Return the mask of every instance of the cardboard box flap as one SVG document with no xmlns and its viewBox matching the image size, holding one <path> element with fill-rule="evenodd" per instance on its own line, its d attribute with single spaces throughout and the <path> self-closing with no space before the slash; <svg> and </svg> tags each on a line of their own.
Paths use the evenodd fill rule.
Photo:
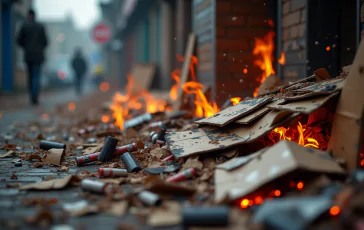
<svg viewBox="0 0 364 230">
<path fill-rule="evenodd" d="M 292 96 L 286 96 L 285 99 L 288 100 L 298 100 L 314 96 L 319 95 L 331 94 L 342 89 L 344 87 L 345 83 L 345 78 L 335 78 L 337 79 L 333 79 L 321 82 L 318 83 L 310 86 L 299 89 L 293 90 L 293 93 L 296 93 L 300 95 Z"/>
<path fill-rule="evenodd" d="M 346 79 L 346 83 L 342 91 L 339 99 L 333 124 L 328 149 L 332 151 L 334 156 L 346 160 L 349 169 L 357 168 L 360 164 L 361 159 L 359 157 L 362 141 L 364 118 L 364 92 L 363 88 L 364 84 L 364 40 L 362 40 L 348 75 Z"/>
<path fill-rule="evenodd" d="M 289 101 L 285 104 L 286 101 L 283 99 L 267 105 L 267 107 L 271 109 L 282 110 L 288 110 L 294 112 L 302 112 L 300 113 L 310 114 L 323 105 L 332 98 L 336 98 L 339 94 L 338 92 L 333 94 L 327 96 L 327 95 L 320 96 L 307 99 L 298 101 Z"/>
<path fill-rule="evenodd" d="M 234 106 L 229 107 L 210 117 L 199 120 L 194 123 L 201 124 L 205 124 L 223 127 L 224 126 L 245 115 L 266 104 L 272 100 L 272 98 L 268 97 L 265 97 L 261 98 L 257 98 L 249 100 L 246 100 L 242 101 Z"/>
<path fill-rule="evenodd" d="M 297 81 L 292 83 L 285 87 L 284 86 L 284 90 L 288 90 L 296 86 L 297 84 L 307 82 L 316 80 L 316 79 L 315 75 L 311 75 L 313 76 L 310 76 L 304 79 L 300 80 Z"/>
<path fill-rule="evenodd" d="M 220 169 L 227 170 L 225 171 L 230 171 L 239 167 L 247 163 L 252 159 L 258 156 L 264 152 L 267 148 L 265 148 L 257 152 L 246 156 L 238 157 L 233 158 L 223 163 L 216 166 L 215 167 L 215 168 Z"/>
<path fill-rule="evenodd" d="M 272 74 L 268 76 L 259 87 L 258 96 L 260 96 L 275 92 L 277 92 L 278 88 L 282 86 L 282 81 L 274 74 Z"/>
<path fill-rule="evenodd" d="M 276 117 L 281 115 L 283 111 L 270 111 L 255 122 L 249 125 L 240 125 L 234 124 L 220 128 L 207 126 L 188 131 L 180 132 L 171 132 L 166 135 L 166 140 L 173 155 L 177 158 L 186 157 L 195 154 L 224 149 L 237 145 L 253 141 L 269 132 L 276 127 L 290 121 L 299 115 L 299 113 L 289 114 L 286 113 L 287 117 L 281 122 L 272 126 L 272 122 L 276 119 Z"/>
<path fill-rule="evenodd" d="M 242 124 L 249 124 L 258 118 L 259 118 L 270 111 L 270 110 L 272 110 L 267 107 L 262 107 L 264 108 L 259 108 L 259 109 L 235 121 L 235 123 Z"/>
<path fill-rule="evenodd" d="M 151 64 L 147 63 L 149 64 L 136 64 L 133 68 L 131 75 L 133 77 L 134 81 L 133 93 L 138 92 L 144 90 L 149 90 L 150 87 L 155 74 L 156 68 L 155 64 Z"/>
<path fill-rule="evenodd" d="M 215 200 L 219 202 L 228 195 L 230 201 L 243 197 L 253 192 L 262 186 L 284 175 L 297 169 L 303 169 L 314 172 L 331 173 L 340 174 L 345 172 L 329 154 L 320 150 L 303 147 L 292 141 L 281 141 L 276 144 L 264 152 L 258 157 L 253 158 L 247 163 L 241 167 L 229 172 L 219 169 L 215 169 Z"/>
</svg>

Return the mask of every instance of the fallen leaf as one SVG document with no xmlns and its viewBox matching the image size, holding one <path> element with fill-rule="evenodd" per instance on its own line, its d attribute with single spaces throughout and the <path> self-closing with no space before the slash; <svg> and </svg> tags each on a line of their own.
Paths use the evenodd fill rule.
<svg viewBox="0 0 364 230">
<path fill-rule="evenodd" d="M 157 149 L 153 149 L 150 153 L 151 156 L 155 156 L 157 159 L 161 159 L 166 157 L 170 155 L 171 155 L 171 154 L 170 150 L 162 148 L 155 148 Z"/>
<path fill-rule="evenodd" d="M 232 149 L 224 151 L 223 155 L 229 159 L 236 156 L 238 153 L 239 152 L 238 149 L 234 148 L 235 149 Z"/>
<path fill-rule="evenodd" d="M 134 138 L 138 137 L 138 134 L 135 129 L 131 128 L 129 128 L 125 130 L 124 133 L 124 137 L 127 138 Z"/>
<path fill-rule="evenodd" d="M 64 159 L 65 151 L 64 149 L 52 149 L 48 150 L 46 155 L 42 158 L 43 162 L 51 165 L 55 165 L 60 166 L 63 159 Z"/>
<path fill-rule="evenodd" d="M 7 188 L 19 188 L 20 185 L 17 183 L 13 184 L 6 184 L 5 188 L 6 187 Z"/>
<path fill-rule="evenodd" d="M 128 202 L 125 200 L 123 201 L 112 202 L 111 205 L 106 212 L 106 214 L 113 215 L 113 216 L 122 217 L 126 214 L 128 207 Z"/>
<path fill-rule="evenodd" d="M 180 212 L 181 207 L 179 203 L 175 201 L 167 201 L 169 202 L 164 202 L 162 206 L 158 208 L 155 208 L 150 214 L 147 220 L 147 224 L 150 226 L 155 227 L 166 227 L 180 224 L 182 219 Z"/>
<path fill-rule="evenodd" d="M 69 170 L 69 167 L 65 166 L 62 166 L 60 170 L 57 171 L 63 171 L 64 172 Z"/>
<path fill-rule="evenodd" d="M 38 134 L 37 138 L 36 139 L 40 140 L 44 140 L 45 139 L 43 135 L 42 134 Z M 38 129 L 38 128 L 37 127 L 37 129 Z"/>
<path fill-rule="evenodd" d="M 188 195 L 186 196 L 192 195 L 196 191 L 194 187 L 191 186 L 187 187 L 177 183 L 169 183 L 162 180 L 157 176 L 148 176 L 148 177 L 144 179 L 144 188 L 149 191 L 152 192 L 160 194 L 164 194 L 171 195 L 169 194 L 178 195 Z"/>
<path fill-rule="evenodd" d="M 216 163 L 214 159 L 212 157 L 208 157 L 203 160 L 203 164 L 204 168 L 211 168 L 215 167 Z"/>
<path fill-rule="evenodd" d="M 5 144 L 7 145 L 3 146 L 4 149 L 9 151 L 10 150 L 15 150 L 17 146 L 14 144 Z"/>
<path fill-rule="evenodd" d="M 54 198 L 47 198 L 49 199 L 42 197 L 37 197 L 33 198 L 24 198 L 22 199 L 22 203 L 24 206 L 28 206 L 41 205 L 41 206 L 48 205 L 53 205 L 58 203 L 58 199 Z"/>
<path fill-rule="evenodd" d="M 13 163 L 18 162 L 22 160 L 18 158 L 14 159 L 10 162 Z"/>
<path fill-rule="evenodd" d="M 99 152 L 103 146 L 103 144 L 98 144 L 97 146 L 93 147 L 89 147 L 83 150 L 82 153 L 84 155 L 86 155 L 94 153 Z"/>
<path fill-rule="evenodd" d="M 33 165 L 34 168 L 39 168 L 44 166 L 44 163 L 40 162 L 35 162 Z"/>
<path fill-rule="evenodd" d="M 148 164 L 148 166 L 146 167 L 151 168 L 156 168 L 161 166 L 162 164 L 162 162 L 158 161 L 159 160 L 155 157 L 152 157 L 152 158 Z"/>
<path fill-rule="evenodd" d="M 18 179 L 17 175 L 14 173 L 13 172 L 10 178 L 13 179 Z"/>
<path fill-rule="evenodd" d="M 206 182 L 202 182 L 201 184 L 200 182 L 197 186 L 197 190 L 199 193 L 203 193 L 208 190 L 209 186 L 210 185 Z"/>
<path fill-rule="evenodd" d="M 36 154 L 34 154 L 30 155 L 27 159 L 27 160 L 31 161 L 35 159 L 41 161 L 42 161 L 42 160 L 41 156 Z"/>
<path fill-rule="evenodd" d="M 31 217 L 27 217 L 23 220 L 28 224 L 35 225 L 44 228 L 48 227 L 52 222 L 53 224 L 54 218 L 53 214 L 50 210 L 46 209 L 40 209 L 36 216 Z"/>
<path fill-rule="evenodd" d="M 65 187 L 71 183 L 72 182 L 79 182 L 80 180 L 81 179 L 76 176 L 72 175 L 69 175 L 65 177 L 60 179 L 55 179 L 47 181 L 43 181 L 29 184 L 24 185 L 19 188 L 21 190 L 27 190 L 31 189 L 38 190 L 42 190 L 61 189 Z"/>
<path fill-rule="evenodd" d="M 193 157 L 189 157 L 185 163 L 180 171 L 183 171 L 187 169 L 194 168 L 198 170 L 202 170 L 203 166 L 202 162 L 201 162 L 198 160 L 199 156 L 191 156 Z"/>
<path fill-rule="evenodd" d="M 11 150 L 7 152 L 8 153 L 2 154 L 0 156 L 0 158 L 4 158 L 10 156 L 11 155 L 15 155 L 15 152 Z"/>
</svg>

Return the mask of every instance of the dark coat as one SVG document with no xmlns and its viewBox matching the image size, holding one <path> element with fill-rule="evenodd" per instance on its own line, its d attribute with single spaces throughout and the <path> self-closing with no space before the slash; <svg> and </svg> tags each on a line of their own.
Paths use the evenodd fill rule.
<svg viewBox="0 0 364 230">
<path fill-rule="evenodd" d="M 41 64 L 44 60 L 44 50 L 48 44 L 48 41 L 44 27 L 41 24 L 34 21 L 26 21 L 22 26 L 19 32 L 17 37 L 17 41 L 18 45 L 24 49 L 24 58 L 26 63 L 32 63 Z"/>
<path fill-rule="evenodd" d="M 71 65 L 73 69 L 76 74 L 76 77 L 81 77 L 86 73 L 87 69 L 87 64 L 85 59 L 82 55 L 78 54 L 77 54 L 73 57 Z"/>
</svg>

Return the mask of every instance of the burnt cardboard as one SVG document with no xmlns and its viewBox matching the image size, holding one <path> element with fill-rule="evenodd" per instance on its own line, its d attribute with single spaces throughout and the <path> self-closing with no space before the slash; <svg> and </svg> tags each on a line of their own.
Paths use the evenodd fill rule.
<svg viewBox="0 0 364 230">
<path fill-rule="evenodd" d="M 195 46 L 196 36 L 196 35 L 191 33 L 188 39 L 187 48 L 185 52 L 183 65 L 182 67 L 180 79 L 180 84 L 181 86 L 188 81 L 189 73 L 189 69 L 191 61 L 191 57 L 193 54 Z M 180 110 L 182 104 L 183 96 L 184 91 L 183 91 L 182 87 L 178 87 L 177 92 L 177 98 L 175 102 L 173 104 L 173 111 L 175 112 Z"/>
<path fill-rule="evenodd" d="M 282 81 L 274 74 L 270 74 L 259 87 L 258 96 L 259 96 L 273 92 L 276 92 L 277 88 L 283 85 Z"/>
<path fill-rule="evenodd" d="M 242 101 L 234 106 L 229 107 L 210 117 L 202 119 L 195 121 L 195 123 L 200 124 L 206 124 L 210 125 L 223 127 L 241 117 L 261 107 L 266 104 L 272 100 L 272 98 L 268 97 L 264 97 L 262 98 L 255 98 L 250 100 L 246 100 Z"/>
<path fill-rule="evenodd" d="M 333 124 L 328 149 L 332 152 L 335 157 L 345 159 L 347 162 L 348 169 L 353 169 L 359 166 L 360 162 L 359 153 L 360 155 L 361 142 L 363 133 L 364 115 L 364 92 L 363 88 L 364 84 L 364 41 L 361 41 L 360 45 L 349 73 L 346 79 L 346 83 L 342 91 L 339 99 Z"/>
<path fill-rule="evenodd" d="M 133 93 L 136 93 L 141 91 L 148 90 L 151 86 L 156 70 L 156 68 L 155 64 L 146 63 L 144 64 L 136 64 L 133 68 L 131 72 L 131 76 L 133 77 L 134 81 Z"/>
<path fill-rule="evenodd" d="M 332 94 L 333 93 L 339 91 L 344 87 L 345 83 L 345 78 L 335 78 L 337 79 L 332 79 L 325 81 L 320 82 L 310 86 L 295 90 L 293 90 L 293 93 L 296 93 L 300 95 L 292 96 L 286 96 L 285 99 L 288 100 L 299 100 L 310 97 L 320 95 Z"/>
<path fill-rule="evenodd" d="M 290 84 L 284 88 L 284 90 L 288 90 L 292 88 L 298 84 L 301 83 L 312 81 L 316 79 L 315 75 L 311 75 L 313 76 L 310 76 L 301 80 L 299 80 Z"/>
<path fill-rule="evenodd" d="M 249 125 L 241 125 L 233 124 L 222 128 L 218 128 L 209 126 L 199 128 L 187 131 L 179 132 L 171 132 L 166 135 L 166 140 L 171 151 L 175 158 L 180 158 L 187 157 L 191 155 L 225 149 L 234 146 L 251 142 L 264 135 L 276 127 L 290 121 L 299 115 L 299 113 L 293 113 L 285 111 L 270 111 L 255 122 Z M 279 123 L 272 126 L 273 121 L 278 117 L 280 117 L 283 112 L 286 117 Z"/>
<path fill-rule="evenodd" d="M 240 167 L 261 154 L 269 148 L 265 148 L 258 151 L 257 152 L 246 156 L 238 157 L 233 158 L 223 163 L 216 166 L 215 167 L 215 168 L 220 169 L 227 170 L 225 171 L 230 171 L 239 167 Z"/>
<path fill-rule="evenodd" d="M 323 105 L 328 101 L 333 98 L 337 99 L 337 98 L 339 94 L 338 92 L 327 96 L 327 95 L 320 96 L 297 101 L 289 101 L 285 104 L 286 101 L 283 99 L 280 100 L 269 104 L 269 105 L 266 106 L 271 109 L 282 110 L 286 110 L 308 114 L 310 114 Z"/>
<path fill-rule="evenodd" d="M 220 169 L 215 169 L 215 201 L 220 202 L 227 198 L 232 201 L 245 196 L 255 191 L 264 185 L 277 179 L 286 174 L 299 169 L 316 172 L 339 174 L 344 174 L 345 172 L 333 158 L 326 152 L 320 150 L 301 146 L 294 142 L 283 140 L 274 145 L 257 157 L 254 158 L 244 165 L 232 171 L 227 171 Z"/>
<path fill-rule="evenodd" d="M 253 112 L 235 121 L 235 123 L 242 124 L 249 124 L 258 118 L 259 118 L 264 115 L 270 111 L 272 110 L 267 107 L 262 107 L 264 108 L 260 108 Z"/>
<path fill-rule="evenodd" d="M 319 68 L 321 69 L 317 69 L 314 73 L 315 76 L 317 81 L 326 80 L 330 79 L 331 77 L 327 70 L 324 68 Z"/>
</svg>

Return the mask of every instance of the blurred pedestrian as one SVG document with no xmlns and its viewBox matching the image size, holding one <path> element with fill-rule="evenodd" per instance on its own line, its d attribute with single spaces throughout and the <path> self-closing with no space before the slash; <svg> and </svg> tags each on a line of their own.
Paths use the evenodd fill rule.
<svg viewBox="0 0 364 230">
<path fill-rule="evenodd" d="M 36 21 L 36 16 L 34 10 L 30 9 L 28 12 L 27 20 L 23 24 L 17 36 L 17 42 L 19 46 L 23 48 L 24 52 L 24 61 L 26 62 L 28 70 L 28 88 L 30 95 L 31 102 L 33 105 L 37 105 L 38 101 L 40 86 L 40 77 L 41 65 L 44 61 L 44 50 L 48 44 L 48 40 L 46 34 L 45 28 L 41 24 Z"/>
<path fill-rule="evenodd" d="M 87 71 L 87 63 L 85 58 L 82 52 L 81 48 L 77 48 L 72 59 L 72 63 L 71 63 L 73 70 L 75 74 L 75 84 L 76 92 L 79 96 L 82 92 L 82 89 L 83 79 Z"/>
</svg>

